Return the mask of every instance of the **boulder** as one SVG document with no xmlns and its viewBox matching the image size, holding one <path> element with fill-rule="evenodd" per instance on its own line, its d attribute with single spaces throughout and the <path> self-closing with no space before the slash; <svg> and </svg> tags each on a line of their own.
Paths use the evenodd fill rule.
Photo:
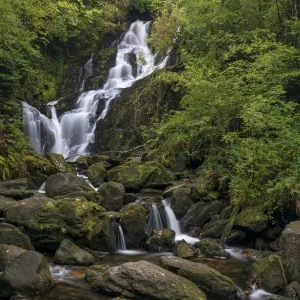
<svg viewBox="0 0 300 300">
<path fill-rule="evenodd" d="M 229 299 L 235 296 L 237 292 L 236 286 L 232 280 L 228 277 L 223 275 L 209 266 L 199 263 L 191 262 L 187 260 L 181 258 L 170 256 L 163 256 L 160 260 L 160 265 L 164 268 L 170 271 L 188 279 L 192 281 L 202 290 L 207 293 L 212 295 L 218 299 Z"/>
<path fill-rule="evenodd" d="M 237 215 L 235 222 L 235 226 L 238 228 L 249 231 L 254 232 L 260 232 L 267 228 L 268 222 L 268 216 L 264 213 L 264 209 L 260 206 L 256 206 L 254 207 L 246 207 L 246 208 L 242 210 L 242 212 Z"/>
<path fill-rule="evenodd" d="M 191 188 L 180 187 L 176 189 L 175 189 L 171 198 L 171 207 L 177 217 L 177 218 L 181 218 L 184 216 L 194 203 L 191 198 Z"/>
<path fill-rule="evenodd" d="M 201 234 L 201 237 L 215 238 L 219 238 L 221 237 L 225 227 L 227 225 L 228 221 L 228 220 L 223 219 L 212 223 L 213 224 L 209 224 L 209 226 L 205 226 L 204 230 Z"/>
<path fill-rule="evenodd" d="M 3 212 L 7 207 L 15 202 L 15 200 L 1 196 L 0 197 L 0 217 L 4 216 L 3 215 Z"/>
<path fill-rule="evenodd" d="M 188 230 L 193 227 L 201 227 L 213 216 L 219 213 L 222 205 L 220 201 L 214 201 L 210 202 L 199 202 L 193 205 L 185 215 L 182 220 L 182 223 L 185 229 Z"/>
<path fill-rule="evenodd" d="M 121 217 L 121 224 L 125 236 L 126 244 L 128 248 L 134 248 L 138 247 L 145 238 L 145 234 L 144 230 L 146 219 L 146 209 L 141 205 L 136 203 L 132 203 L 127 205 L 124 209 L 122 209 L 120 213 Z"/>
<path fill-rule="evenodd" d="M 257 262 L 268 256 L 272 254 L 270 251 L 263 251 L 252 249 L 244 249 L 242 253 L 244 257 L 248 260 L 252 262 Z"/>
<path fill-rule="evenodd" d="M 81 171 L 86 170 L 89 166 L 88 158 L 85 156 L 79 156 L 76 161 L 77 167 L 79 171 Z"/>
<path fill-rule="evenodd" d="M 43 156 L 47 159 L 48 159 L 55 168 L 57 172 L 62 173 L 71 173 L 76 175 L 77 173 L 76 169 L 64 159 L 63 155 L 54 153 L 47 153 Z"/>
<path fill-rule="evenodd" d="M 26 252 L 26 250 L 22 248 L 11 245 L 0 244 L 0 272 L 1 272 L 17 257 L 21 254 L 25 252 Z"/>
<path fill-rule="evenodd" d="M 271 255 L 264 258 L 257 262 L 252 264 L 251 266 L 253 277 L 252 281 L 258 285 L 259 287 L 271 293 L 274 293 L 287 287 L 287 283 L 281 259 L 278 255 Z"/>
<path fill-rule="evenodd" d="M 10 201 L 8 200 L 14 201 L 11 199 L 19 200 L 27 198 L 32 196 L 33 192 L 29 190 L 28 179 L 24 178 L 19 178 L 21 179 L 17 179 L 5 181 L 0 181 L 0 210 L 3 205 L 8 205 L 6 204 Z"/>
<path fill-rule="evenodd" d="M 183 188 L 187 186 L 183 184 L 180 185 L 171 187 L 170 187 L 165 190 L 162 195 L 164 199 L 166 199 L 172 197 L 173 194 L 175 190 L 179 188 Z"/>
<path fill-rule="evenodd" d="M 87 169 L 87 175 L 92 184 L 96 187 L 101 185 L 103 182 L 107 181 L 107 177 L 108 175 L 106 170 L 103 164 L 101 163 L 96 163 L 92 165 Z"/>
<path fill-rule="evenodd" d="M 91 265 L 95 260 L 95 259 L 92 255 L 85 251 L 80 248 L 70 241 L 70 240 L 65 239 L 61 242 L 60 246 L 55 253 L 54 261 L 56 264 L 65 265 Z"/>
<path fill-rule="evenodd" d="M 114 167 L 119 165 L 120 163 L 119 159 L 115 158 L 105 155 L 97 154 L 92 156 L 88 159 L 89 165 L 91 165 L 97 163 L 107 163 Z"/>
<path fill-rule="evenodd" d="M 123 204 L 126 205 L 130 203 L 133 203 L 138 199 L 136 195 L 132 193 L 126 193 L 124 197 L 124 199 Z"/>
<path fill-rule="evenodd" d="M 119 211 L 122 207 L 125 195 L 125 189 L 123 185 L 119 183 L 113 182 L 107 182 L 109 183 L 104 183 L 100 185 L 98 191 L 102 200 L 102 205 L 106 210 L 111 211 Z"/>
<path fill-rule="evenodd" d="M 205 239 L 201 239 L 199 242 L 195 243 L 193 247 L 200 250 L 201 255 L 205 256 L 206 257 L 230 257 L 230 253 L 226 252 L 224 248 L 221 244 L 219 240 L 208 238 L 203 238 Z"/>
<path fill-rule="evenodd" d="M 0 223 L 0 230 L 3 229 L 17 229 L 17 227 L 11 224 L 3 222 L 4 223 Z"/>
<path fill-rule="evenodd" d="M 154 264 L 144 261 L 137 262 L 131 262 L 123 264 L 122 265 L 108 268 L 104 273 L 101 271 L 92 284 L 92 288 L 100 292 L 104 292 L 115 296 L 119 296 L 137 299 L 182 300 L 205 300 L 206 298 L 205 294 L 193 283 L 189 280 L 168 271 Z"/>
<path fill-rule="evenodd" d="M 129 192 L 139 191 L 144 188 L 163 188 L 170 185 L 170 183 L 174 178 L 173 173 L 169 171 L 160 164 L 156 162 L 147 162 L 145 163 L 130 163 L 119 166 L 110 170 L 108 174 L 109 181 L 113 181 L 121 183 L 125 186 L 126 191 Z"/>
<path fill-rule="evenodd" d="M 229 219 L 233 210 L 233 205 L 228 205 L 230 206 L 226 206 L 222 211 L 220 214 L 220 219 Z"/>
<path fill-rule="evenodd" d="M 5 298 L 9 298 L 17 294 L 21 294 L 22 296 L 29 297 L 45 293 L 50 289 L 52 285 L 52 281 L 51 274 L 49 268 L 48 263 L 45 257 L 39 253 L 32 251 L 27 251 L 17 256 L 4 270 L 0 276 L 0 295 Z"/>
<path fill-rule="evenodd" d="M 48 197 L 53 198 L 57 196 L 63 196 L 71 193 L 84 191 L 85 192 L 90 191 L 94 191 L 92 187 L 82 178 L 70 173 L 60 173 L 50 176 L 46 181 L 46 193 Z"/>
<path fill-rule="evenodd" d="M 163 229 L 159 230 L 154 230 L 149 238 L 146 242 L 146 249 L 151 252 L 168 252 L 173 250 L 175 243 L 175 233 L 173 230 L 169 229 Z"/>
<path fill-rule="evenodd" d="M 188 259 L 197 256 L 197 252 L 184 240 L 180 240 L 175 246 L 174 250 L 174 254 L 175 256 Z"/>
<path fill-rule="evenodd" d="M 99 265 L 94 265 L 90 267 L 89 268 L 85 275 L 85 280 L 90 284 L 91 284 L 96 280 L 99 275 L 105 272 L 108 268 L 107 266 Z"/>
<path fill-rule="evenodd" d="M 98 192 L 90 190 L 91 191 L 79 191 L 71 192 L 65 195 L 59 196 L 54 197 L 55 200 L 58 200 L 67 198 L 77 200 L 75 199 L 82 198 L 82 197 L 88 200 L 89 201 L 99 204 L 101 207 L 102 205 L 103 199 Z"/>
<path fill-rule="evenodd" d="M 23 233 L 18 229 L 0 228 L 0 244 L 12 245 L 26 249 L 30 250 L 34 250 L 34 248 L 31 243 L 30 239 L 27 235 Z"/>
</svg>

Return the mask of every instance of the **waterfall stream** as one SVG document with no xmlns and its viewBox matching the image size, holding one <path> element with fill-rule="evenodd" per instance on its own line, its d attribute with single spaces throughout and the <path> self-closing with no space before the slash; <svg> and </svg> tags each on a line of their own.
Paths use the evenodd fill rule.
<svg viewBox="0 0 300 300">
<path fill-rule="evenodd" d="M 118 225 L 117 243 L 117 249 L 120 250 L 126 250 L 126 244 L 124 235 L 121 225 Z"/>
<path fill-rule="evenodd" d="M 163 229 L 163 226 L 159 212 L 156 205 L 153 204 L 151 210 L 149 220 L 145 227 L 145 232 L 149 235 L 151 234 L 153 230 L 156 230 Z"/>
<path fill-rule="evenodd" d="M 81 90 L 83 93 L 78 97 L 75 109 L 69 111 L 58 117 L 55 106 L 59 101 L 47 103 L 51 113 L 51 120 L 42 114 L 35 108 L 26 103 L 23 103 L 23 110 L 24 130 L 28 137 L 35 151 L 41 154 L 48 152 L 52 152 L 62 154 L 66 158 L 74 158 L 78 155 L 88 154 L 89 145 L 94 142 L 94 136 L 97 121 L 105 117 L 109 109 L 112 100 L 119 96 L 122 90 L 131 86 L 135 82 L 150 74 L 156 69 L 160 69 L 164 68 L 168 60 L 168 56 L 158 64 L 155 64 L 156 56 L 149 48 L 147 42 L 149 31 L 150 22 L 135 21 L 130 27 L 128 32 L 124 34 L 122 39 L 118 45 L 116 61 L 115 66 L 109 71 L 109 75 L 107 81 L 101 89 L 84 92 L 86 79 L 93 74 L 93 65 L 94 55 L 92 55 L 89 61 L 81 68 L 78 80 L 81 81 Z M 100 116 L 97 112 L 99 101 L 105 101 L 105 107 Z"/>
</svg>

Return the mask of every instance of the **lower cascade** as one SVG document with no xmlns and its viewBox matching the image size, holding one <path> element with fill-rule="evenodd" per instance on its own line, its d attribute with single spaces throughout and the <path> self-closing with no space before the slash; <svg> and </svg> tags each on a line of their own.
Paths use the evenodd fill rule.
<svg viewBox="0 0 300 300">
<path fill-rule="evenodd" d="M 126 244 L 123 231 L 121 225 L 118 225 L 117 242 L 117 249 L 120 250 L 126 250 Z"/>
<path fill-rule="evenodd" d="M 49 102 L 47 105 L 51 113 L 51 119 L 41 113 L 35 108 L 26 103 L 23 103 L 23 110 L 24 130 L 35 151 L 41 154 L 48 152 L 52 152 L 64 155 L 65 158 L 74 158 L 78 155 L 83 155 L 88 153 L 89 145 L 94 142 L 94 135 L 96 128 L 97 121 L 104 118 L 108 111 L 111 101 L 120 95 L 122 89 L 129 88 L 135 82 L 150 74 L 155 70 L 164 68 L 168 60 L 168 54 L 162 61 L 156 65 L 156 56 L 149 48 L 147 42 L 149 31 L 150 22 L 136 21 L 130 27 L 128 32 L 124 34 L 122 39 L 119 43 L 115 66 L 109 71 L 109 75 L 107 81 L 101 89 L 84 92 L 80 95 L 76 102 L 76 108 L 57 117 L 56 104 L 61 100 Z M 93 73 L 93 63 L 94 55 L 80 70 L 79 80 L 82 81 L 80 91 L 84 90 L 85 79 Z M 100 114 L 97 112 L 100 101 L 105 103 L 104 109 Z"/>
</svg>

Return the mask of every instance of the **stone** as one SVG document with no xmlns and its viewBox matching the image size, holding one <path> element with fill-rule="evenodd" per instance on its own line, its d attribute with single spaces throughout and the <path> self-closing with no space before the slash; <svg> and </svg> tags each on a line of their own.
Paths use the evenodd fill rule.
<svg viewBox="0 0 300 300">
<path fill-rule="evenodd" d="M 202 290 L 207 293 L 219 298 L 216 299 L 229 299 L 232 297 L 236 296 L 237 290 L 236 286 L 232 280 L 228 277 L 223 275 L 209 266 L 199 263 L 192 262 L 184 259 L 171 256 L 163 256 L 160 260 L 160 265 L 164 268 L 176 274 L 186 278 L 192 281 Z"/>
<path fill-rule="evenodd" d="M 257 262 L 268 256 L 272 254 L 270 251 L 263 251 L 252 249 L 244 249 L 242 253 L 244 257 L 248 260 L 252 262 Z"/>
<path fill-rule="evenodd" d="M 254 232 L 262 232 L 267 227 L 268 223 L 268 216 L 264 213 L 264 209 L 260 206 L 257 206 L 253 207 L 246 207 L 246 208 L 242 210 L 242 212 L 237 215 L 235 222 L 235 226 L 238 228 L 249 231 Z"/>
<path fill-rule="evenodd" d="M 96 163 L 92 165 L 87 169 L 87 175 L 92 184 L 96 187 L 99 186 L 106 181 L 107 181 L 107 178 L 108 174 L 103 164 L 101 163 Z"/>
<path fill-rule="evenodd" d="M 201 237 L 215 238 L 219 238 L 221 237 L 225 227 L 227 225 L 228 221 L 229 220 L 223 219 L 212 223 L 210 226 L 206 226 L 202 233 L 201 232 Z"/>
<path fill-rule="evenodd" d="M 77 167 L 79 171 L 81 171 L 86 170 L 89 166 L 88 158 L 85 156 L 79 156 L 76 161 Z"/>
<path fill-rule="evenodd" d="M 169 252 L 173 250 L 175 243 L 175 233 L 173 230 L 169 229 L 163 229 L 159 230 L 153 230 L 152 234 L 151 235 L 147 241 L 145 246 L 148 251 L 153 252 Z"/>
<path fill-rule="evenodd" d="M 163 192 L 162 197 L 165 199 L 172 197 L 173 194 L 176 189 L 180 188 L 184 188 L 185 186 L 186 185 L 183 184 L 173 187 L 168 188 Z"/>
<path fill-rule="evenodd" d="M 50 161 L 57 171 L 57 172 L 64 173 L 71 173 L 76 175 L 77 173 L 75 168 L 71 165 L 64 159 L 63 155 L 55 153 L 46 153 L 44 156 L 46 159 Z"/>
<path fill-rule="evenodd" d="M 88 159 L 89 165 L 91 165 L 97 163 L 107 163 L 114 167 L 119 165 L 120 164 L 120 160 L 116 158 L 111 157 L 106 155 L 97 154 L 92 156 Z"/>
<path fill-rule="evenodd" d="M 213 201 L 211 202 L 199 202 L 193 205 L 185 215 L 181 221 L 185 229 L 188 230 L 193 227 L 202 227 L 212 216 L 217 214 L 220 212 L 221 208 L 222 205 L 220 201 Z"/>
<path fill-rule="evenodd" d="M 108 268 L 104 273 L 100 272 L 96 279 L 92 282 L 92 288 L 100 292 L 104 292 L 115 296 L 119 296 L 137 299 L 182 300 L 206 300 L 205 294 L 193 283 L 189 280 L 168 271 L 154 264 L 144 261 L 139 261 L 137 262 L 131 262 L 123 264 L 122 265 Z"/>
<path fill-rule="evenodd" d="M 272 240 L 277 240 L 275 239 L 279 238 L 282 233 L 283 230 L 282 229 L 280 226 L 275 226 L 277 227 L 269 228 L 267 232 L 267 237 Z"/>
<path fill-rule="evenodd" d="M 231 255 L 227 252 L 226 252 L 224 248 L 221 244 L 219 240 L 215 239 L 207 238 L 203 238 L 205 239 L 202 239 L 198 242 L 193 245 L 193 247 L 200 250 L 201 255 L 205 256 L 206 257 L 224 257 L 229 258 L 230 256 Z"/>
<path fill-rule="evenodd" d="M 28 185 L 28 179 L 24 178 L 19 178 L 21 179 L 17 179 L 5 181 L 0 181 L 0 208 L 8 204 L 9 201 L 14 201 L 11 199 L 18 200 L 19 200 L 27 198 L 33 195 L 32 191 L 28 190 L 29 186 Z"/>
<path fill-rule="evenodd" d="M 180 240 L 175 246 L 174 250 L 174 254 L 175 256 L 188 259 L 197 256 L 197 252 L 184 240 Z"/>
<path fill-rule="evenodd" d="M 252 264 L 251 266 L 253 277 L 252 281 L 253 281 L 261 288 L 271 293 L 274 293 L 287 287 L 287 283 L 281 259 L 278 255 L 271 255 L 264 258 L 259 261 Z"/>
<path fill-rule="evenodd" d="M 130 203 L 133 203 L 138 199 L 136 195 L 132 193 L 126 193 L 124 197 L 124 201 L 123 204 L 126 205 Z"/>
<path fill-rule="evenodd" d="M 34 248 L 31 243 L 30 239 L 27 235 L 23 233 L 18 229 L 17 229 L 0 228 L 0 244 L 12 245 L 26 249 L 30 250 L 34 250 Z"/>
<path fill-rule="evenodd" d="M 0 247 L 0 272 L 1 272 L 17 257 L 21 254 L 25 252 L 26 252 L 26 250 L 22 248 L 11 245 L 1 244 Z"/>
<path fill-rule="evenodd" d="M 108 267 L 107 266 L 99 265 L 92 265 L 87 271 L 85 275 L 85 280 L 90 284 L 91 284 L 96 280 L 99 275 L 107 271 Z"/>
<path fill-rule="evenodd" d="M 65 265 L 91 265 L 95 260 L 95 259 L 92 255 L 85 251 L 80 248 L 70 241 L 70 240 L 65 239 L 61 242 L 60 246 L 55 253 L 54 261 L 56 264 Z"/>
<path fill-rule="evenodd" d="M 226 206 L 222 211 L 220 214 L 220 219 L 229 219 L 233 210 L 233 205 L 228 205 L 230 206 Z"/>
<path fill-rule="evenodd" d="M 46 181 L 46 195 L 51 198 L 53 198 L 57 196 L 63 196 L 68 194 L 71 193 L 85 191 L 83 192 L 94 191 L 92 187 L 82 178 L 70 173 L 60 173 L 50 176 Z"/>
<path fill-rule="evenodd" d="M 3 229 L 17 229 L 17 227 L 11 224 L 3 222 L 4 223 L 0 223 L 0 230 Z"/>
<path fill-rule="evenodd" d="M 191 188 L 180 187 L 176 189 L 175 189 L 171 198 L 171 207 L 177 217 L 177 218 L 181 218 L 184 216 L 194 203 L 191 198 Z"/>
<path fill-rule="evenodd" d="M 106 183 L 102 183 L 98 189 L 98 193 L 99 193 L 102 199 L 101 203 L 104 208 L 109 211 L 118 211 L 122 208 L 124 200 L 125 194 L 125 189 L 123 185 L 119 183 L 113 182 L 110 182 Z"/>
<path fill-rule="evenodd" d="M 43 255 L 34 251 L 27 251 L 17 256 L 4 270 L 0 276 L 0 295 L 5 298 L 9 298 L 17 294 L 20 294 L 27 297 L 43 294 L 51 288 L 52 284 L 52 279 L 47 260 Z"/>
<path fill-rule="evenodd" d="M 12 205 L 15 201 L 15 200 L 1 196 L 0 197 L 0 217 L 4 216 L 3 215 L 4 210 L 10 205 Z"/>
<path fill-rule="evenodd" d="M 146 221 L 146 209 L 141 205 L 136 203 L 132 203 L 127 205 L 124 209 L 122 209 L 120 213 L 121 219 L 121 224 L 125 236 L 126 244 L 128 248 L 137 248 L 145 238 L 145 234 L 144 229 Z"/>
</svg>

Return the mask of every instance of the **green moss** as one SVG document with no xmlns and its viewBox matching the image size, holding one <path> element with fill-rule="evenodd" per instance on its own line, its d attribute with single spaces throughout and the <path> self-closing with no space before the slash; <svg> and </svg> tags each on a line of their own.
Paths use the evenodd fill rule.
<svg viewBox="0 0 300 300">
<path fill-rule="evenodd" d="M 43 98 L 45 102 L 55 99 L 57 95 L 56 88 L 57 90 L 56 80 L 54 77 L 50 76 L 49 75 L 46 81 L 45 81 L 43 94 Z"/>
<path fill-rule="evenodd" d="M 98 186 L 102 183 L 104 182 L 107 177 L 107 172 L 103 164 L 101 163 L 96 163 L 92 165 L 87 169 L 87 175 L 90 180 L 94 185 Z"/>
</svg>

